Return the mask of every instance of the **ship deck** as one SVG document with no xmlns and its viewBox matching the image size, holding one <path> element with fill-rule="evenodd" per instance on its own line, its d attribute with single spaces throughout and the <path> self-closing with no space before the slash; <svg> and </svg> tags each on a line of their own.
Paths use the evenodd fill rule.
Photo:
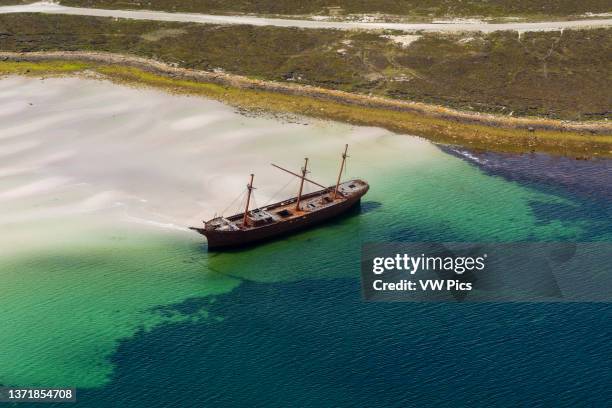
<svg viewBox="0 0 612 408">
<path fill-rule="evenodd" d="M 247 225 L 243 226 L 244 213 L 237 214 L 227 217 L 219 217 L 205 222 L 207 230 L 229 231 L 248 230 L 274 224 L 280 222 L 289 221 L 340 203 L 359 193 L 369 185 L 361 180 L 357 179 L 344 182 L 339 185 L 339 192 L 338 197 L 334 200 L 332 199 L 335 186 L 330 187 L 307 194 L 302 195 L 299 211 L 296 208 L 297 197 L 254 209 L 248 212 L 247 219 Z"/>
</svg>

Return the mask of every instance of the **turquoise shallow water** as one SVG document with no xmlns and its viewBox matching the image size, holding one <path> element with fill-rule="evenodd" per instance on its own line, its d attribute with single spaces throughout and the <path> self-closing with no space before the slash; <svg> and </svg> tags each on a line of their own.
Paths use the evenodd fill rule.
<svg viewBox="0 0 612 408">
<path fill-rule="evenodd" d="M 612 333 L 610 304 L 497 304 L 463 305 L 375 304 L 362 302 L 358 283 L 361 242 L 374 241 L 512 242 L 517 241 L 612 241 L 610 161 L 584 162 L 538 156 L 508 156 L 441 149 L 423 140 L 376 130 L 321 123 L 281 123 L 280 127 L 303 137 L 285 138 L 274 119 L 245 118 L 217 105 L 198 105 L 198 101 L 174 97 L 171 104 L 193 106 L 190 116 L 164 117 L 175 132 L 193 133 L 194 126 L 217 129 L 230 144 L 220 159 L 204 149 L 200 163 L 180 154 L 202 145 L 208 136 L 166 139 L 156 133 L 152 147 L 124 164 L 119 136 L 110 146 L 101 142 L 123 128 L 139 136 L 127 140 L 125 149 L 152 142 L 144 136 L 164 125 L 152 121 L 150 112 L 144 110 L 136 123 L 122 121 L 116 130 L 104 128 L 96 149 L 113 151 L 113 170 L 91 173 L 86 161 L 67 159 L 44 168 L 45 183 L 7 172 L 26 168 L 44 142 L 39 129 L 32 129 L 28 146 L 11 142 L 31 130 L 15 125 L 0 140 L 10 166 L 0 168 L 0 222 L 5 230 L 0 265 L 2 285 L 0 383 L 16 385 L 67 385 L 79 387 L 79 406 L 400 406 L 429 404 L 520 405 L 532 399 L 546 405 L 600 405 L 609 398 L 610 369 L 606 365 Z M 199 165 L 210 173 L 229 174 L 224 182 L 243 186 L 243 179 L 233 180 L 243 161 L 254 167 L 302 156 L 305 149 L 316 160 L 318 177 L 335 172 L 336 147 L 351 141 L 349 175 L 364 177 L 373 185 L 359 212 L 326 226 L 255 248 L 231 253 L 208 253 L 201 237 L 178 227 L 186 212 L 218 187 L 199 192 L 189 183 Z M 71 120 L 54 116 L 52 120 L 33 122 L 54 135 L 71 126 Z M 64 145 L 59 135 L 45 151 L 45 160 L 72 143 L 89 145 L 75 133 Z M 117 90 L 95 87 L 86 91 L 113 101 Z M 156 180 L 155 189 L 126 181 L 130 176 L 135 180 Z M 96 117 L 88 110 L 89 119 L 110 126 L 108 116 Z M 87 197 L 90 189 L 104 189 L 104 196 Z M 166 154 L 173 166 L 154 166 Z M 144 91 L 130 90 L 127 96 L 141 99 Z M 66 171 L 77 179 L 63 186 Z M 267 195 L 265 182 L 257 194 Z M 150 101 L 159 94 L 144 93 Z M 180 201 L 166 200 L 176 194 Z"/>
<path fill-rule="evenodd" d="M 160 285 L 171 285 L 176 278 L 190 276 L 193 285 L 210 285 L 211 279 L 220 279 L 223 294 L 196 297 L 177 303 L 150 309 L 159 317 L 153 329 L 146 329 L 121 342 L 108 358 L 110 369 L 103 384 L 80 392 L 79 405 L 86 406 L 346 406 L 388 406 L 435 405 L 513 406 L 534 403 L 559 406 L 581 405 L 602 406 L 608 397 L 610 373 L 605 356 L 609 355 L 612 310 L 608 304 L 488 304 L 466 305 L 374 304 L 361 302 L 357 273 L 360 242 L 371 240 L 590 240 L 610 240 L 608 189 L 589 195 L 557 185 L 535 181 L 510 181 L 449 156 L 456 167 L 446 175 L 450 179 L 462 176 L 456 188 L 428 193 L 459 210 L 478 214 L 476 226 L 471 221 L 473 215 L 457 220 L 462 212 L 436 212 L 436 200 L 430 201 L 430 216 L 422 204 L 399 199 L 405 195 L 395 191 L 404 211 L 394 212 L 389 200 L 395 188 L 411 186 L 404 177 L 365 200 L 361 213 L 280 242 L 230 254 L 207 254 L 204 246 L 195 241 L 180 244 L 180 236 L 157 243 L 174 249 L 161 257 L 153 250 L 133 248 L 127 262 L 105 257 L 92 264 L 93 252 L 77 264 L 90 272 L 120 269 L 138 276 L 143 270 L 129 261 L 142 258 L 148 276 L 157 270 L 171 276 Z M 465 194 L 465 190 L 482 191 L 490 182 L 499 198 L 484 202 Z M 77 267 L 64 258 L 57 261 L 63 275 Z M 97 369 L 84 363 L 83 367 L 63 367 L 84 372 Z M 153 304 L 160 301 L 161 287 L 150 296 Z M 73 354 L 71 342 L 57 348 Z M 93 309 L 101 300 L 90 297 L 87 301 Z M 101 333 L 90 334 L 95 345 Z M 446 179 L 438 172 L 438 184 Z"/>
<path fill-rule="evenodd" d="M 601 171 L 609 162 L 583 164 L 563 161 L 556 168 L 549 165 L 545 180 L 539 164 L 547 156 L 497 156 L 488 154 L 489 166 L 477 167 L 460 162 L 448 177 L 463 175 L 456 188 L 445 192 L 446 201 L 466 206 L 488 220 L 489 229 L 460 228 L 442 218 L 451 227 L 441 228 L 416 217 L 411 229 L 384 216 L 384 204 L 374 205 L 367 199 L 360 214 L 323 228 L 278 243 L 229 256 L 215 255 L 207 263 L 227 274 L 239 275 L 242 283 L 229 293 L 205 298 L 194 298 L 163 309 L 165 313 L 192 316 L 207 312 L 208 319 L 164 324 L 121 343 L 111 359 L 115 369 L 110 381 L 103 387 L 81 392 L 82 406 L 202 406 L 315 407 L 366 406 L 395 407 L 418 406 L 606 406 L 611 399 L 609 363 L 612 309 L 609 303 L 467 304 L 364 303 L 360 298 L 356 255 L 360 240 L 389 238 L 417 240 L 492 239 L 585 240 L 599 241 L 611 239 L 609 184 L 590 183 L 587 195 L 583 190 L 552 182 L 556 176 L 568 176 L 566 165 L 572 165 L 576 178 L 585 177 L 588 169 L 599 178 L 611 175 Z M 465 177 L 466 173 L 479 177 L 487 173 L 500 196 L 522 192 L 531 219 L 510 218 L 504 226 L 519 222 L 523 223 L 510 231 L 500 231 L 502 200 L 496 200 L 495 208 L 462 193 L 472 185 Z M 500 165 L 512 161 L 515 174 L 524 169 L 522 181 L 508 181 Z M 530 178 L 528 169 L 537 170 Z M 479 178 L 480 188 L 487 185 Z M 398 185 L 406 182 L 398 177 Z"/>
</svg>

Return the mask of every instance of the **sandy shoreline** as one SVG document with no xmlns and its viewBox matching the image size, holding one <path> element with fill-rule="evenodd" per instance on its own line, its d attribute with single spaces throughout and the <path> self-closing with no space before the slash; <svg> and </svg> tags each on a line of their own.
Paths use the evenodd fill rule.
<svg viewBox="0 0 612 408">
<path fill-rule="evenodd" d="M 244 190 L 245 181 L 251 172 L 257 173 L 255 202 L 262 206 L 274 199 L 283 199 L 294 195 L 298 184 L 295 178 L 269 166 L 271 162 L 297 169 L 305 156 L 312 158 L 312 178 L 327 185 L 333 185 L 343 143 L 350 143 L 353 152 L 350 164 L 354 176 L 365 174 L 371 160 L 400 163 L 406 152 L 420 157 L 411 159 L 413 165 L 445 156 L 429 142 L 415 137 L 399 136 L 381 128 L 351 126 L 339 123 L 301 117 L 291 122 L 263 116 L 246 117 L 231 106 L 209 99 L 170 94 L 161 90 L 119 86 L 110 82 L 84 78 L 48 78 L 43 81 L 36 78 L 12 76 L 0 80 L 0 225 L 6 233 L 0 240 L 6 249 L 17 236 L 42 248 L 56 242 L 47 235 L 55 233 L 57 223 L 79 222 L 83 225 L 129 225 L 169 232 L 182 231 L 195 238 L 201 239 L 185 228 L 221 213 L 229 215 L 241 212 L 243 201 L 233 202 Z M 374 172 L 368 171 L 369 179 L 376 180 Z M 48 225 L 54 226 L 37 230 L 36 225 Z M 20 248 L 15 247 L 5 253 L 19 252 Z"/>
<path fill-rule="evenodd" d="M 81 74 L 89 72 L 114 81 L 155 87 L 182 93 L 199 95 L 256 111 L 283 112 L 367 126 L 378 126 L 400 133 L 414 134 L 442 143 L 503 152 L 540 152 L 577 157 L 612 157 L 612 124 L 605 122 L 576 122 L 537 118 L 518 118 L 479 113 L 464 112 L 433 105 L 368 96 L 304 85 L 288 84 L 252 79 L 236 75 L 179 68 L 154 60 L 111 53 L 74 51 L 76 52 L 42 52 L 20 53 L 0 52 L 0 75 L 4 73 L 45 75 L 50 74 Z M 75 65 L 78 69 L 60 70 L 50 67 L 63 61 Z M 20 68 L 21 64 L 29 64 L 32 69 Z M 3 64 L 12 64 L 9 68 L 1 69 Z"/>
<path fill-rule="evenodd" d="M 416 102 L 395 100 L 379 97 L 355 94 L 347 92 L 327 89 L 305 85 L 289 84 L 252 79 L 242 76 L 224 73 L 202 71 L 176 67 L 165 63 L 140 57 L 101 52 L 74 51 L 74 52 L 60 51 L 56 52 L 36 52 L 24 53 L 0 52 L 0 59 L 16 61 L 73 60 L 84 60 L 96 62 L 132 66 L 177 78 L 208 82 L 240 88 L 258 89 L 293 95 L 297 95 L 368 107 L 410 112 L 467 123 L 476 123 L 490 126 L 523 129 L 531 128 L 536 129 L 594 133 L 612 135 L 612 124 L 604 122 L 576 122 L 537 118 L 506 117 L 498 115 L 461 111 L 440 106 Z"/>
</svg>

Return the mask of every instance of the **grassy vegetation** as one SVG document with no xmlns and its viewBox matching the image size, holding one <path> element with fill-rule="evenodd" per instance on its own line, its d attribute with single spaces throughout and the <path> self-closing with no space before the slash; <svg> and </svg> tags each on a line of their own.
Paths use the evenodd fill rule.
<svg viewBox="0 0 612 408">
<path fill-rule="evenodd" d="M 133 54 L 200 70 L 221 69 L 229 73 L 273 81 L 288 81 L 353 92 L 438 104 L 465 110 L 577 120 L 612 118 L 612 97 L 609 91 L 612 87 L 612 31 L 604 29 L 580 31 L 525 33 L 519 38 L 516 32 L 501 32 L 490 34 L 451 35 L 425 34 L 406 48 L 381 33 L 270 27 L 226 26 L 107 19 L 94 17 L 24 14 L 0 15 L 0 51 L 94 50 Z"/>
<path fill-rule="evenodd" d="M 61 0 L 61 4 L 84 7 L 146 9 L 211 13 L 248 13 L 271 14 L 322 14 L 380 13 L 407 16 L 424 17 L 459 16 L 528 16 L 539 15 L 560 16 L 581 14 L 587 12 L 611 12 L 610 2 L 606 0 L 480 0 L 318 0 L 244 0 L 238 1 L 214 0 Z"/>
<path fill-rule="evenodd" d="M 199 95 L 225 102 L 241 108 L 257 111 L 291 113 L 336 120 L 361 125 L 380 126 L 397 132 L 421 135 L 435 141 L 491 150 L 514 152 L 537 151 L 581 157 L 589 156 L 612 157 L 612 137 L 602 135 L 587 135 L 569 132 L 545 131 L 530 132 L 526 130 L 499 128 L 456 122 L 417 114 L 345 104 L 338 102 L 295 95 L 287 95 L 261 90 L 238 88 L 167 77 L 136 68 L 82 61 L 56 61 L 22 62 L 0 61 L 0 75 L 5 74 L 38 75 L 72 74 L 84 71 L 98 73 L 109 79 L 120 83 L 144 85 L 165 89 L 174 92 Z"/>
</svg>

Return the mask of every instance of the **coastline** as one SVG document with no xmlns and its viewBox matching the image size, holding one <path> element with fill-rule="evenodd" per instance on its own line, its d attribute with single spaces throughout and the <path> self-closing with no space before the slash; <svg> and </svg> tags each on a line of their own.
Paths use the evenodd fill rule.
<svg viewBox="0 0 612 408">
<path fill-rule="evenodd" d="M 26 53 L 0 52 L 0 75 L 87 75 L 131 85 L 142 85 L 161 88 L 174 92 L 205 96 L 243 109 L 267 112 L 296 114 L 360 125 L 382 127 L 392 131 L 420 136 L 436 142 L 501 152 L 540 152 L 579 158 L 612 157 L 612 125 L 605 122 L 575 122 L 529 117 L 507 117 L 490 114 L 466 112 L 418 102 L 401 101 L 303 85 L 279 83 L 248 78 L 243 76 L 181 68 L 150 59 L 126 55 L 101 52 L 34 52 Z"/>
</svg>

